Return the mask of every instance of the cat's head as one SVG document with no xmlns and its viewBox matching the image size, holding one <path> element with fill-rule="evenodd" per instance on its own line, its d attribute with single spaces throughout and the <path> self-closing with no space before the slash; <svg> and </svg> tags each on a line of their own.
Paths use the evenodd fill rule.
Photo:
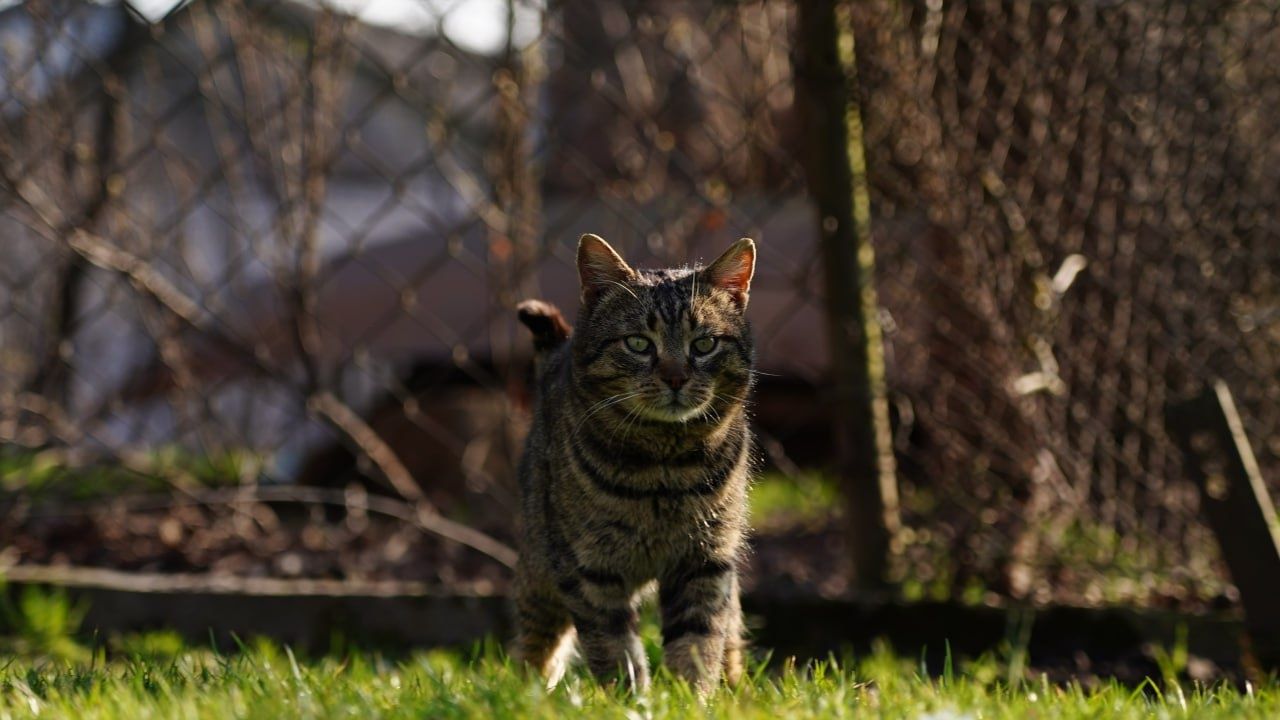
<svg viewBox="0 0 1280 720">
<path fill-rule="evenodd" d="M 633 270 L 613 248 L 596 235 L 583 235 L 577 253 L 582 305 L 573 341 L 575 366 L 580 386 L 596 399 L 617 398 L 618 407 L 653 421 L 686 422 L 742 404 L 751 383 L 753 348 L 745 314 L 755 262 L 755 245 L 751 239 L 740 239 L 707 267 L 660 270 Z"/>
</svg>

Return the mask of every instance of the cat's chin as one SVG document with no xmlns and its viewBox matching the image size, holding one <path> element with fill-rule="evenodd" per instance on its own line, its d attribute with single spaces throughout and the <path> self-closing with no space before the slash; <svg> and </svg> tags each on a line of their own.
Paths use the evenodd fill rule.
<svg viewBox="0 0 1280 720">
<path fill-rule="evenodd" d="M 672 403 L 667 405 L 646 408 L 645 413 L 653 420 L 671 423 L 684 423 L 703 415 L 706 405 L 691 407 L 681 404 Z"/>
</svg>

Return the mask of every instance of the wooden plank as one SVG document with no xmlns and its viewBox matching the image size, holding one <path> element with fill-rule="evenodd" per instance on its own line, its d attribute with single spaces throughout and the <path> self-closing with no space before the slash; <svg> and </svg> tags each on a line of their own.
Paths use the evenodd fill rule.
<svg viewBox="0 0 1280 720">
<path fill-rule="evenodd" d="M 1216 536 L 1233 582 L 1239 591 L 1253 656 L 1266 669 L 1280 668 L 1280 532 L 1274 508 L 1229 389 L 1223 381 L 1216 381 L 1199 396 L 1169 407 L 1166 420 L 1170 433 L 1184 453 L 1187 471 L 1196 482 L 1200 490 L 1202 513 Z"/>
<path fill-rule="evenodd" d="M 307 652 L 331 651 L 336 640 L 354 646 L 392 651 L 445 646 L 464 647 L 490 637 L 504 642 L 511 634 L 509 599 L 502 595 L 450 594 L 416 583 L 369 583 L 133 573 L 89 568 L 18 566 L 0 569 L 8 593 L 30 586 L 61 588 L 89 610 L 81 631 L 102 636 L 168 628 L 199 644 L 213 638 L 221 648 L 234 650 L 236 638 L 267 637 Z M 867 653 L 882 639 L 905 656 L 922 658 L 935 673 L 942 667 L 949 651 L 959 656 L 975 656 L 1013 647 L 1025 651 L 1029 663 L 1059 666 L 1085 656 L 1095 671 L 1159 672 L 1144 648 L 1186 642 L 1190 655 L 1210 661 L 1221 672 L 1233 677 L 1238 667 L 1242 629 L 1237 617 L 1222 615 L 1191 615 L 1159 610 L 1055 607 L 1035 610 L 964 605 L 950 602 L 892 602 L 863 599 L 840 600 L 748 594 L 743 600 L 756 653 L 771 652 L 776 662 L 788 657 L 819 659 L 848 652 Z"/>
<path fill-rule="evenodd" d="M 394 649 L 466 646 L 488 637 L 506 638 L 511 633 L 508 598 L 497 595 L 450 593 L 411 582 L 357 582 L 330 580 L 231 577 L 215 575 L 132 573 L 98 568 L 0 565 L 0 578 L 11 591 L 30 586 L 62 589 L 88 609 L 82 629 L 104 635 L 166 629 L 195 642 L 215 641 L 220 648 L 235 648 L 236 638 L 266 637 L 312 653 L 327 651 L 337 640 L 362 646 Z"/>
</svg>

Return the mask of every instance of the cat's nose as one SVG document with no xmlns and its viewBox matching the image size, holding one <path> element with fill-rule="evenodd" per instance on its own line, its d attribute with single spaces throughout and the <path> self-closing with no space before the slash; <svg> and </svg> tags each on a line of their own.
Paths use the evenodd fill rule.
<svg viewBox="0 0 1280 720">
<path fill-rule="evenodd" d="M 674 390 L 678 390 L 688 381 L 689 377 L 687 373 L 680 370 L 674 370 L 661 373 L 661 379 Z"/>
</svg>

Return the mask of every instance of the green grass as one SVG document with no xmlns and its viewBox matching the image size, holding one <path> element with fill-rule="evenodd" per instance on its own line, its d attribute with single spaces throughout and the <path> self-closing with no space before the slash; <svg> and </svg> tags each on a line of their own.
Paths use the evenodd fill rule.
<svg viewBox="0 0 1280 720">
<path fill-rule="evenodd" d="M 0 586 L 0 718 L 286 718 L 299 717 L 512 718 L 609 717 L 631 720 L 696 717 L 791 718 L 866 717 L 923 720 L 976 720 L 980 718 L 1280 718 L 1280 684 L 1274 681 L 1243 691 L 1225 685 L 1203 686 L 1179 678 L 1186 665 L 1185 647 L 1157 653 L 1163 676 L 1138 687 L 1102 682 L 1055 684 L 1025 669 L 1025 656 L 1019 652 L 948 662 L 946 668 L 927 668 L 884 647 L 867 656 L 800 665 L 784 662 L 755 665 L 748 681 L 738 688 L 721 690 L 702 705 L 688 688 L 659 671 L 652 690 L 641 698 L 601 686 L 578 669 L 551 693 L 511 664 L 494 644 L 471 652 L 431 652 L 392 657 L 361 649 L 307 658 L 271 642 L 253 641 L 221 651 L 189 644 L 168 632 L 101 638 L 84 636 L 79 627 L 86 608 L 58 593 L 5 594 Z M 752 491 L 757 524 L 821 524 L 837 504 L 833 484 L 816 475 L 794 479 L 764 476 Z M 0 457 L 0 490 L 9 482 L 62 495 L 91 494 L 113 484 L 100 475 L 85 483 L 26 458 Z M 228 479 L 240 471 L 238 458 L 198 467 L 177 455 L 156 460 L 181 464 L 201 477 Z M 652 661 L 660 660 L 660 639 L 651 619 L 643 633 Z M 151 479 L 120 475 L 118 481 L 130 484 Z"/>
<path fill-rule="evenodd" d="M 1169 677 L 1134 688 L 1110 682 L 1086 688 L 1077 683 L 1055 685 L 995 657 L 950 661 L 930 673 L 883 647 L 863 658 L 798 665 L 794 663 L 755 664 L 743 685 L 719 690 L 703 705 L 687 686 L 659 671 L 651 692 L 639 697 L 600 684 L 578 669 L 550 693 L 508 660 L 493 642 L 469 652 L 434 651 L 393 658 L 362 650 L 308 658 L 268 641 L 252 641 L 221 650 L 190 646 L 170 632 L 107 638 L 76 638 L 74 632 L 84 609 L 60 596 L 27 591 L 6 602 L 0 621 L 0 718 L 101 718 L 105 719 L 184 718 L 528 718 L 603 717 L 630 720 L 696 717 L 731 718 L 909 718 L 913 720 L 976 720 L 980 718 L 1280 718 L 1280 683 L 1242 691 L 1224 685 L 1208 686 L 1179 682 L 1170 663 Z M 656 633 L 646 627 L 645 639 L 651 655 L 660 655 Z"/>
<path fill-rule="evenodd" d="M 777 672 L 759 669 L 743 687 L 718 691 L 704 707 L 684 685 L 661 674 L 649 694 L 638 698 L 604 687 L 578 672 L 549 693 L 493 650 L 470 655 L 434 651 L 396 660 L 363 653 L 304 660 L 270 643 L 254 643 L 228 655 L 187 648 L 161 636 L 157 642 L 138 642 L 132 653 L 108 659 L 99 651 L 87 663 L 10 657 L 0 663 L 0 717 L 137 718 L 289 718 L 293 717 L 410 718 L 553 718 L 587 716 L 635 719 L 699 717 L 786 718 L 876 717 L 925 719 L 1010 718 L 1280 717 L 1280 688 L 1272 686 L 1246 694 L 1226 687 L 1187 687 L 1151 684 L 1135 689 L 1113 684 L 1087 690 L 1076 685 L 1058 686 L 1036 679 L 1010 684 L 1000 679 L 998 666 L 972 663 L 935 679 L 921 675 L 911 664 L 883 651 L 856 662 L 824 662 L 802 667 L 787 665 Z"/>
<path fill-rule="evenodd" d="M 838 512 L 841 505 L 838 487 L 832 478 L 820 472 L 809 472 L 794 476 L 788 476 L 778 473 L 764 473 L 752 485 L 750 497 L 751 520 L 753 527 L 765 529 L 793 525 L 819 525 L 828 521 Z"/>
<path fill-rule="evenodd" d="M 0 447 L 0 492 L 21 493 L 32 501 L 88 501 L 125 494 L 167 491 L 184 482 L 207 487 L 221 487 L 237 484 L 260 475 L 264 459 L 246 451 L 225 451 L 213 453 L 194 453 L 175 446 L 167 446 L 134 456 L 134 469 L 128 469 L 110 461 L 71 467 L 57 451 L 27 451 Z"/>
</svg>

